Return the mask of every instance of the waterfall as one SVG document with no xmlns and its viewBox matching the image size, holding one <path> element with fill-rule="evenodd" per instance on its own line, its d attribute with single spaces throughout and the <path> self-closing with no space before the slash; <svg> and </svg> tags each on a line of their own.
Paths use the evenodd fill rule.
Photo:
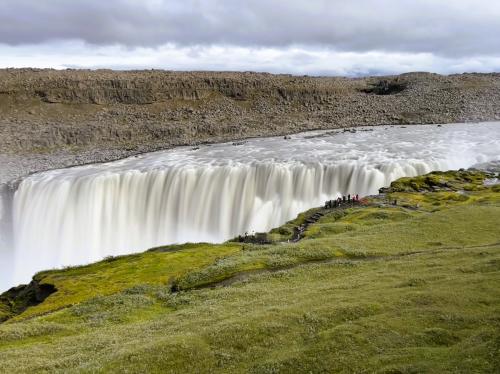
<svg viewBox="0 0 500 374">
<path fill-rule="evenodd" d="M 384 130 L 380 129 L 365 133 L 324 136 L 299 135 L 290 141 L 274 138 L 253 140 L 241 146 L 226 144 L 196 148 L 186 148 L 154 153 L 110 163 L 57 170 L 34 175 L 22 181 L 14 195 L 12 220 L 14 243 L 10 259 L 13 274 L 8 285 L 26 282 L 38 270 L 88 263 L 105 257 L 131 253 L 166 244 L 189 242 L 222 242 L 245 232 L 266 231 L 291 219 L 301 212 L 338 196 L 350 194 L 368 195 L 377 193 L 378 189 L 403 176 L 414 176 L 437 170 L 459 167 L 468 167 L 477 162 L 493 159 L 500 154 L 498 145 L 489 153 L 483 149 L 485 144 L 491 145 L 491 133 L 486 132 L 483 137 L 473 136 L 459 127 L 452 133 L 450 125 L 445 143 L 435 132 L 444 130 L 415 127 L 411 133 L 403 129 Z M 414 134 L 420 135 L 419 142 L 414 141 Z"/>
<path fill-rule="evenodd" d="M 12 208 L 14 198 L 15 186 L 11 184 L 0 184 L 0 293 L 6 284 L 11 284 L 13 273 L 12 265 L 14 261 L 14 254 L 12 250 L 6 250 L 14 247 L 13 242 L 13 229 L 12 225 L 13 207 Z"/>
<path fill-rule="evenodd" d="M 169 243 L 196 242 L 221 242 L 246 232 L 267 231 L 293 218 L 299 213 L 312 207 L 322 205 L 324 201 L 341 195 L 354 194 L 366 195 L 376 193 L 379 188 L 402 176 L 412 176 L 443 168 L 440 163 L 391 163 L 378 168 L 350 163 L 335 165 L 324 165 L 320 163 L 255 163 L 249 164 L 202 167 L 174 167 L 161 170 L 138 171 L 134 170 L 117 173 L 107 173 L 65 179 L 51 178 L 40 180 L 27 179 L 18 187 L 14 202 L 15 269 L 16 278 L 21 279 L 30 263 L 33 270 L 93 262 L 106 256 L 126 254 Z"/>
</svg>

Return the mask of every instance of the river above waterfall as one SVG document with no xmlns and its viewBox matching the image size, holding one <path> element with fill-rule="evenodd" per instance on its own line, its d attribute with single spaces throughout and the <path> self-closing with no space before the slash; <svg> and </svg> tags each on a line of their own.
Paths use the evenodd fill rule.
<svg viewBox="0 0 500 374">
<path fill-rule="evenodd" d="M 500 122 L 473 124 L 371 127 L 347 131 L 320 131 L 297 134 L 289 137 L 259 138 L 242 142 L 186 147 L 136 156 L 114 162 L 54 170 L 33 175 L 23 180 L 13 196 L 11 218 L 13 245 L 0 250 L 2 269 L 0 289 L 28 281 L 37 270 L 89 263 L 106 257 L 131 253 L 166 244 L 189 242 L 222 242 L 245 232 L 266 231 L 293 218 L 302 211 L 323 204 L 325 200 L 348 194 L 374 195 L 379 188 L 400 177 L 420 175 L 431 171 L 464 168 L 500 159 Z"/>
</svg>

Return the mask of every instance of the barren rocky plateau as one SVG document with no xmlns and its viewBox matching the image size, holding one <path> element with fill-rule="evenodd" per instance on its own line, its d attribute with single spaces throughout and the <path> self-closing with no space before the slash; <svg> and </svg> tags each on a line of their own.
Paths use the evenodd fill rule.
<svg viewBox="0 0 500 374">
<path fill-rule="evenodd" d="M 135 154 L 178 146 L 243 139 L 251 137 L 282 135 L 316 129 L 331 129 L 372 125 L 436 124 L 500 120 L 500 73 L 484 74 L 476 73 L 446 76 L 427 73 L 411 73 L 395 76 L 356 78 L 299 76 L 244 72 L 197 72 L 80 70 L 0 69 L 0 183 L 10 181 L 34 172 L 55 168 L 117 159 Z"/>
</svg>

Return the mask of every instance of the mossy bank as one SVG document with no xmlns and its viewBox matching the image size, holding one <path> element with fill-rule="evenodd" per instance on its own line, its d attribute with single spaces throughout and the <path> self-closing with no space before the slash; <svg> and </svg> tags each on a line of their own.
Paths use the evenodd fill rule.
<svg viewBox="0 0 500 374">
<path fill-rule="evenodd" d="M 37 283 L 53 285 L 56 290 L 37 305 L 13 312 L 9 303 L 0 304 L 0 309 L 9 319 L 0 326 L 0 372 L 222 372 L 287 373 L 291 372 L 470 373 L 498 373 L 500 365 L 500 186 L 483 181 L 494 176 L 472 171 L 438 173 L 396 181 L 380 195 L 365 199 L 359 204 L 333 209 L 318 208 L 302 214 L 295 220 L 265 235 L 267 244 L 230 242 L 221 245 L 195 244 L 157 248 L 141 254 L 109 259 L 87 266 L 42 272 L 34 276 Z M 288 242 L 296 228 L 318 212 L 324 215 L 307 227 L 302 239 L 296 243 Z"/>
</svg>

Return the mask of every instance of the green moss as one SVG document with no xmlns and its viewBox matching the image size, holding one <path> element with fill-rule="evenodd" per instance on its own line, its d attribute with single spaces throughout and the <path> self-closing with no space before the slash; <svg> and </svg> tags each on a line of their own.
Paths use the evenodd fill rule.
<svg viewBox="0 0 500 374">
<path fill-rule="evenodd" d="M 461 339 L 451 331 L 442 328 L 436 327 L 432 328 L 427 328 L 420 334 L 418 334 L 419 338 L 423 339 L 425 344 L 432 346 L 451 346 L 457 343 Z"/>
<path fill-rule="evenodd" d="M 392 182 L 388 192 L 417 192 L 432 191 L 444 189 L 451 190 L 478 190 L 482 188 L 483 181 L 489 176 L 489 174 L 481 171 L 447 171 L 445 172 L 437 171 L 422 176 L 416 177 L 402 178 Z"/>
<path fill-rule="evenodd" d="M 274 270 L 281 269 L 312 261 L 319 261 L 342 257 L 345 255 L 339 249 L 331 246 L 305 247 L 299 244 L 283 244 L 262 246 L 258 245 L 246 246 L 242 252 L 219 260 L 205 268 L 196 271 L 190 272 L 176 279 L 174 288 L 177 290 L 185 290 L 215 285 L 231 278 L 239 274 L 264 270 Z"/>
<path fill-rule="evenodd" d="M 361 225 L 377 225 L 382 223 L 402 221 L 412 217 L 413 214 L 404 209 L 397 207 L 392 207 L 386 208 L 378 207 L 376 208 L 363 208 L 354 210 L 348 215 L 342 218 L 339 222 L 343 222 Z"/>
<path fill-rule="evenodd" d="M 11 309 L 7 302 L 5 301 L 0 300 L 0 322 L 4 321 L 8 319 L 12 316 Z"/>
<path fill-rule="evenodd" d="M 356 230 L 356 226 L 352 224 L 346 223 L 324 223 L 316 224 L 309 227 L 305 234 L 305 238 L 311 239 L 324 237 L 328 237 L 334 235 L 352 231 Z"/>
<path fill-rule="evenodd" d="M 186 245 L 162 247 L 140 254 L 110 258 L 88 266 L 74 267 L 61 270 L 55 270 L 38 273 L 35 277 L 38 281 L 54 285 L 58 291 L 51 295 L 41 304 L 30 308 L 16 318 L 21 319 L 51 312 L 89 299 L 98 296 L 110 295 L 138 284 L 160 284 L 167 285 L 173 279 L 185 273 L 208 265 L 217 259 L 237 252 L 241 250 L 241 246 L 233 244 L 218 245 L 200 244 L 190 244 Z"/>
</svg>

